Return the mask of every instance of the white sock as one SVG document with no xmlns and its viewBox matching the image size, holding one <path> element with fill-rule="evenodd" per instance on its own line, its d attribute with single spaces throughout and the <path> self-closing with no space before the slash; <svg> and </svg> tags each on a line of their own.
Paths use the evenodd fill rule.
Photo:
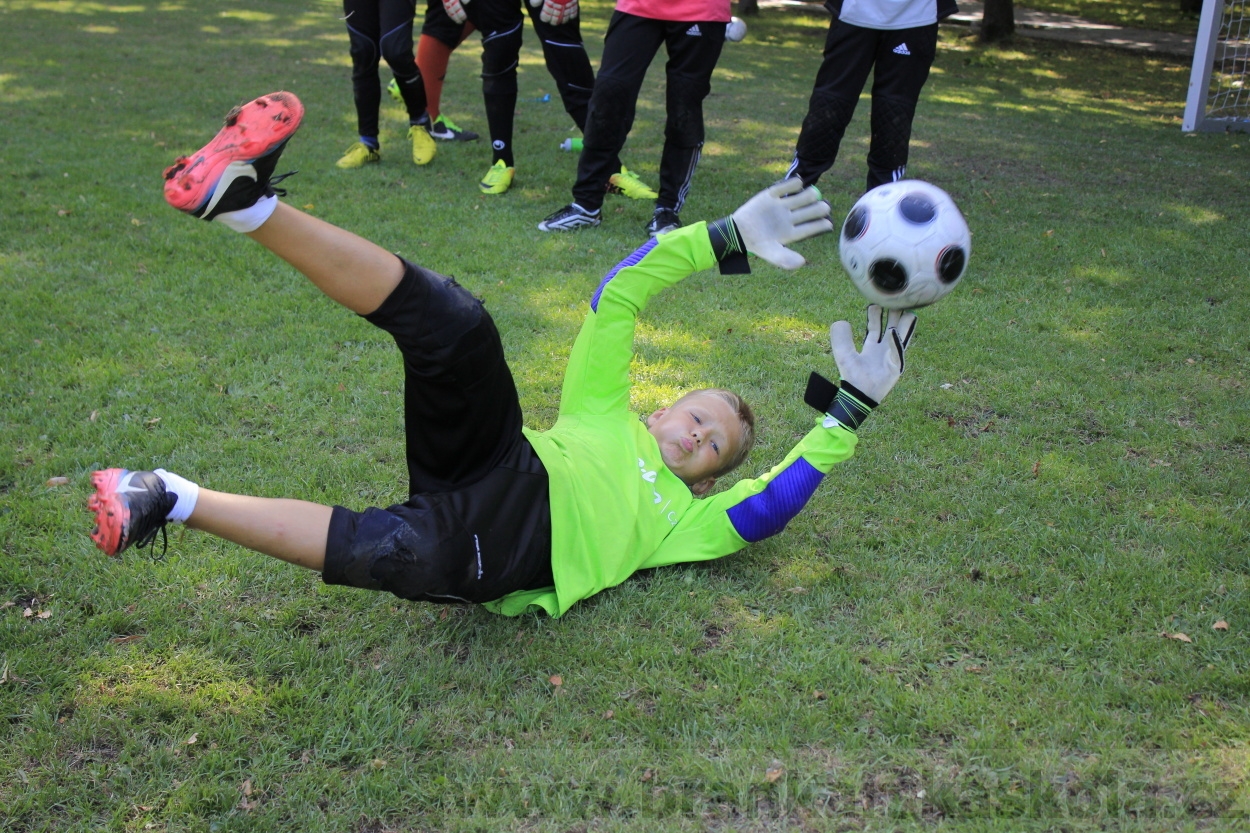
<svg viewBox="0 0 1250 833">
<path fill-rule="evenodd" d="M 165 484 L 167 491 L 177 496 L 176 504 L 167 516 L 168 521 L 178 523 L 184 522 L 191 516 L 198 498 L 199 488 L 197 484 L 177 475 L 158 468 L 153 471 L 162 479 Z"/>
<path fill-rule="evenodd" d="M 223 213 L 214 218 L 214 222 L 219 222 L 232 230 L 245 233 L 254 231 L 267 221 L 276 209 L 278 198 L 275 194 L 262 198 L 250 207 L 236 211 Z"/>
</svg>

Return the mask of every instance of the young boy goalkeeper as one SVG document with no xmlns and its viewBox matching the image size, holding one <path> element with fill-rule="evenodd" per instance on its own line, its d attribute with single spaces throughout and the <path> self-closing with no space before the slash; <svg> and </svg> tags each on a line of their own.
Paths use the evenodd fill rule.
<svg viewBox="0 0 1250 833">
<path fill-rule="evenodd" d="M 296 96 L 280 91 L 233 110 L 212 143 L 166 170 L 165 197 L 175 208 L 246 234 L 305 274 L 324 294 L 393 335 L 403 357 L 409 498 L 402 504 L 358 512 L 296 500 L 261 498 L 210 491 L 167 471 L 141 472 L 113 469 L 95 472 L 88 507 L 97 517 L 92 539 L 109 556 L 149 544 L 168 522 L 181 522 L 268 555 L 321 572 L 325 582 L 388 591 L 409 600 L 476 602 L 508 616 L 539 607 L 553 616 L 644 568 L 720 557 L 780 531 L 805 503 L 827 471 L 854 452 L 857 426 L 898 380 L 915 316 L 872 309 L 864 352 L 855 351 L 847 322 L 835 323 L 831 335 L 843 384 L 819 403 L 828 413 L 776 468 L 710 498 L 696 501 L 745 457 L 754 439 L 751 411 L 735 394 L 719 389 L 698 390 L 640 420 L 628 412 L 629 368 L 636 317 L 651 296 L 696 271 L 743 262 L 746 250 L 788 269 L 804 262 L 784 244 L 830 230 L 829 206 L 793 179 L 776 184 L 716 224 L 700 223 L 649 241 L 610 271 L 590 298 L 590 311 L 569 358 L 557 423 L 545 433 L 523 428 L 518 398 L 494 324 L 480 303 L 451 279 L 404 261 L 384 249 L 278 201 L 271 178 L 279 156 L 304 113 Z"/>
</svg>

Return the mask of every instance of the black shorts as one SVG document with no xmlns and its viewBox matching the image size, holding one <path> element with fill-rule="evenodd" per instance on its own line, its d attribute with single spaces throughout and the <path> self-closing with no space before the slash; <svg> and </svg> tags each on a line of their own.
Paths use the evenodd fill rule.
<svg viewBox="0 0 1250 833">
<path fill-rule="evenodd" d="M 550 515 L 546 470 L 523 434 L 520 404 L 495 325 L 479 301 L 450 278 L 406 263 L 403 279 L 389 298 L 365 319 L 393 335 L 404 360 L 406 450 L 411 496 L 405 503 L 358 513 L 336 505 L 331 520 L 323 578 L 328 583 L 384 590 L 406 599 L 491 601 L 516 590 L 551 586 Z"/>
<path fill-rule="evenodd" d="M 428 0 L 427 7 L 420 34 L 435 38 L 450 48 L 455 49 L 463 39 L 463 32 L 465 24 L 454 22 L 447 14 L 441 0 Z"/>
</svg>

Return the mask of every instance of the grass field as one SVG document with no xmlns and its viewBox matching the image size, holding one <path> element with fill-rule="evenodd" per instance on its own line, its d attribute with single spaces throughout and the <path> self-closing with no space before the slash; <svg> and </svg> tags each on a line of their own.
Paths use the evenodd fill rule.
<svg viewBox="0 0 1250 833">
<path fill-rule="evenodd" d="M 1026 8 L 1078 16 L 1091 20 L 1128 27 L 1159 30 L 1194 35 L 1198 27 L 1198 15 L 1181 13 L 1179 0 L 1025 0 L 1013 4 L 1018 8 Z"/>
<path fill-rule="evenodd" d="M 159 192 L 163 166 L 206 141 L 229 106 L 277 88 L 296 90 L 309 114 L 286 154 L 291 203 L 453 276 L 485 299 L 501 328 L 531 425 L 552 423 L 566 354 L 599 276 L 642 241 L 648 205 L 609 197 L 603 227 L 564 237 L 540 234 L 534 224 L 567 200 L 576 160 L 556 147 L 571 131 L 535 45 L 528 31 L 517 120 L 518 184 L 504 197 L 481 196 L 474 185 L 490 161 L 486 142 L 446 147 L 426 170 L 407 162 L 400 112 L 386 102 L 383 164 L 349 173 L 332 165 L 354 137 L 346 37 L 335 3 L 0 1 L 0 393 L 0 831 L 313 831 L 1250 830 L 1250 451 L 1247 136 L 1183 136 L 1179 128 L 1189 70 L 1186 62 L 1023 39 L 993 50 L 948 30 L 917 117 L 910 173 L 949 190 L 975 233 L 970 273 L 954 296 L 923 312 L 902 383 L 862 430 L 860 447 L 784 534 L 716 563 L 644 573 L 555 619 L 497 617 L 477 608 L 425 606 L 321 585 L 317 577 L 198 534 L 173 529 L 166 557 L 103 558 L 88 541 L 87 476 L 97 466 L 168 467 L 215 489 L 367 507 L 404 498 L 399 364 L 391 344 L 243 238 L 168 210 Z M 825 331 L 834 318 L 862 316 L 831 235 L 798 246 L 812 264 L 792 275 L 759 263 L 752 276 L 697 275 L 655 301 L 639 329 L 634 404 L 641 413 L 708 382 L 737 388 L 754 404 L 763 430 L 746 474 L 766 470 L 812 422 L 800 396 L 809 369 L 834 373 Z M 819 56 L 824 18 L 766 10 L 743 43 L 726 47 L 707 105 L 708 141 L 684 218 L 718 218 L 785 171 Z M 663 127 L 662 73 L 653 67 L 624 160 L 654 183 Z M 867 102 L 820 186 L 840 218 L 863 187 Z M 464 127 L 484 131 L 474 40 L 453 58 L 444 109 Z M 585 2 L 584 32 L 595 56 L 611 5 Z"/>
</svg>

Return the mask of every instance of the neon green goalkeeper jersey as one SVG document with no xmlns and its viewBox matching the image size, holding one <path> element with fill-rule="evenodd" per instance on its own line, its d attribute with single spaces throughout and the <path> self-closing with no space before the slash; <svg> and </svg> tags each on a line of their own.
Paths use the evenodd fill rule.
<svg viewBox="0 0 1250 833">
<path fill-rule="evenodd" d="M 591 299 L 590 311 L 570 354 L 557 421 L 549 431 L 524 431 L 548 473 L 551 518 L 553 588 L 518 591 L 484 605 L 497 613 L 516 615 L 538 608 L 558 617 L 578 601 L 620 583 L 639 569 L 718 558 L 781 531 L 806 503 L 832 465 L 853 456 L 857 435 L 825 416 L 776 467 L 759 478 L 742 480 L 715 496 L 696 500 L 687 486 L 663 464 L 658 445 L 641 420 L 629 410 L 630 367 L 636 318 L 653 294 L 717 263 L 705 223 L 700 223 L 652 239 L 608 272 Z"/>
</svg>

